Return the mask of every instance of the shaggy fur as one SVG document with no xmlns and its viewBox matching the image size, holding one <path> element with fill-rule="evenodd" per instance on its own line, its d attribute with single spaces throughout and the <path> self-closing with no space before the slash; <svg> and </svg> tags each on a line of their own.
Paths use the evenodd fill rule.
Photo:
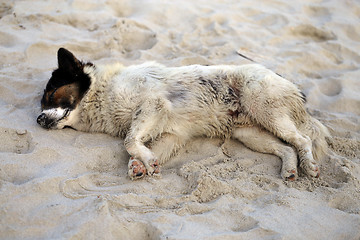
<svg viewBox="0 0 360 240">
<path fill-rule="evenodd" d="M 58 54 L 59 68 L 53 74 L 46 88 L 42 101 L 42 112 L 38 119 L 39 124 L 46 128 L 59 129 L 68 126 L 81 131 L 106 133 L 124 138 L 127 151 L 132 156 L 129 162 L 129 176 L 133 179 L 159 173 L 159 164 L 163 164 L 180 148 L 192 138 L 200 136 L 238 139 L 249 148 L 259 152 L 273 154 L 281 158 L 283 162 L 281 176 L 285 179 L 296 180 L 298 160 L 305 173 L 313 177 L 319 177 L 319 170 L 317 163 L 328 148 L 324 137 L 329 133 L 322 124 L 307 113 L 304 106 L 305 100 L 303 95 L 294 84 L 262 66 L 256 64 L 237 66 L 207 66 L 195 65 L 179 67 L 168 67 L 152 62 L 126 67 L 120 64 L 97 66 L 80 62 L 67 50 L 60 48 Z"/>
</svg>

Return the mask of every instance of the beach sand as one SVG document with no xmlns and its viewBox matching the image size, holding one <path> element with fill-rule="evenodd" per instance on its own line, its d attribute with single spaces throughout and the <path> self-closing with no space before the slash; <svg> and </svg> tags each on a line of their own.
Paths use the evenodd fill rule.
<svg viewBox="0 0 360 240">
<path fill-rule="evenodd" d="M 260 239 L 360 239 L 360 6 L 357 0 L 297 1 L 276 0 L 262 1 L 199 0 L 165 1 L 128 0 L 17 1 L 0 2 L 0 230 L 0 239 Z M 121 62 L 125 65 L 137 64 L 146 61 L 157 61 L 168 66 L 178 66 L 192 64 L 241 64 L 252 63 L 247 58 L 264 65 L 298 85 L 307 96 L 307 110 L 328 127 L 333 137 L 329 139 L 330 153 L 321 163 L 321 177 L 315 180 L 301 174 L 297 182 L 284 182 L 280 176 L 281 161 L 277 157 L 251 151 L 237 141 L 214 139 L 194 139 L 162 168 L 162 176 L 158 178 L 149 177 L 132 182 L 127 175 L 127 162 L 129 157 L 123 145 L 123 140 L 103 134 L 89 134 L 70 129 L 47 131 L 35 122 L 40 110 L 40 100 L 47 81 L 57 65 L 56 54 L 59 47 L 66 47 L 82 60 L 97 63 Z"/>
</svg>

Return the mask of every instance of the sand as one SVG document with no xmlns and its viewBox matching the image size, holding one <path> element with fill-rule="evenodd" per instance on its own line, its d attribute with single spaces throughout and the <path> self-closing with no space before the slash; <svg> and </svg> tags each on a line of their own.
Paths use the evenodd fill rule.
<svg viewBox="0 0 360 240">
<path fill-rule="evenodd" d="M 146 0 L 103 1 L 87 0 L 59 1 L 54 0 L 12 1 L 1 0 L 0 5 L 0 234 L 0 239 L 241 239 L 360 239 L 360 24 L 360 6 L 357 0 L 299 1 L 276 0 L 262 1 L 202 1 L 184 0 L 180 1 Z M 280 176 L 281 160 L 275 156 L 257 153 L 232 140 L 208 139 L 194 139 L 174 159 L 162 168 L 162 176 L 158 178 L 147 177 L 138 181 L 131 181 L 127 176 L 127 162 L 129 157 L 124 148 L 122 140 L 102 134 L 89 134 L 68 129 L 48 132 L 37 125 L 36 118 L 40 111 L 40 99 L 51 72 L 56 66 L 56 52 L 59 47 L 66 47 L 83 60 L 98 63 L 121 62 L 126 65 L 152 60 L 171 66 L 194 64 L 243 64 L 251 62 L 247 58 L 264 65 L 299 85 L 307 96 L 308 111 L 328 127 L 333 137 L 328 139 L 331 150 L 328 157 L 321 162 L 321 175 L 319 179 L 311 179 L 301 174 L 297 182 L 284 182 Z"/>
</svg>

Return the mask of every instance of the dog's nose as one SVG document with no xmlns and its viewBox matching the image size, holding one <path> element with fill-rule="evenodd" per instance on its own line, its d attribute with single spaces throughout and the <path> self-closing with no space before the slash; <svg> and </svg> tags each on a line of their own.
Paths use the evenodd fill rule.
<svg viewBox="0 0 360 240">
<path fill-rule="evenodd" d="M 37 123 L 41 125 L 42 127 L 44 125 L 46 116 L 44 113 L 42 113 L 38 116 L 37 121 Z"/>
</svg>

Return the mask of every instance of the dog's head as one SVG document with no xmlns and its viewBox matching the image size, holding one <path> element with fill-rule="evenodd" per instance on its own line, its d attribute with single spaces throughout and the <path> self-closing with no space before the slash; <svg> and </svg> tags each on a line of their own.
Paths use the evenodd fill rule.
<svg viewBox="0 0 360 240">
<path fill-rule="evenodd" d="M 58 69 L 54 70 L 51 77 L 46 86 L 41 102 L 42 113 L 38 116 L 37 121 L 42 127 L 49 129 L 60 129 L 66 126 L 71 126 L 73 116 L 72 114 L 89 88 L 91 83 L 90 78 L 84 71 L 84 66 L 87 65 L 76 59 L 72 53 L 64 48 L 60 48 L 58 51 Z"/>
</svg>

